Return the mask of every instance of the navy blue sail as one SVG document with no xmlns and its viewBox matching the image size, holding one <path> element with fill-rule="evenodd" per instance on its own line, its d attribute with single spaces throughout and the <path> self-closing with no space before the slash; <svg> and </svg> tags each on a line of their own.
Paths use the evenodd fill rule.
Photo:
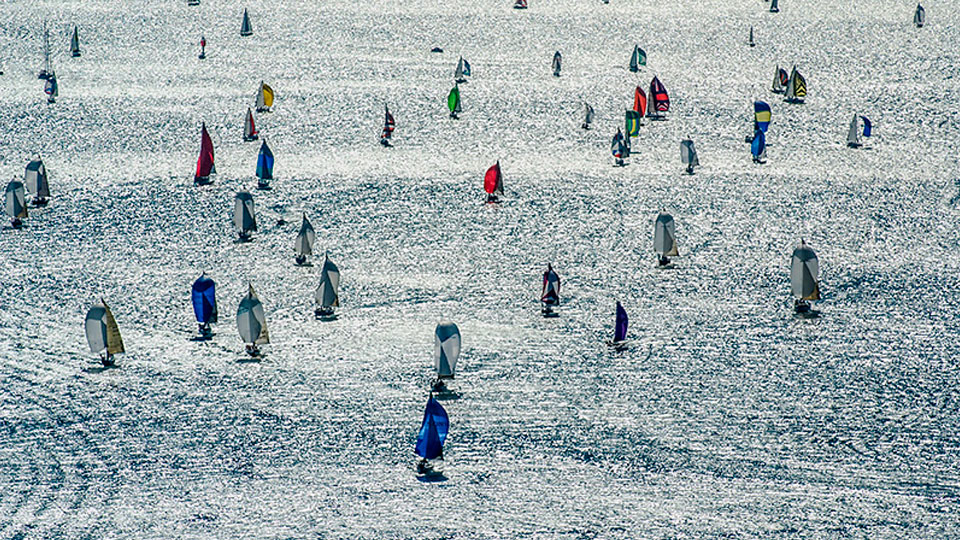
<svg viewBox="0 0 960 540">
<path fill-rule="evenodd" d="M 751 151 L 755 162 L 758 162 L 763 159 L 765 151 L 765 137 L 763 131 L 758 128 L 755 132 L 751 145 Z"/>
<path fill-rule="evenodd" d="M 442 447 L 445 441 L 449 428 L 449 421 L 447 413 L 436 399 L 430 397 L 426 406 L 423 421 L 417 439 L 415 450 L 417 455 L 427 460 L 442 458 Z"/>
<path fill-rule="evenodd" d="M 203 274 L 193 283 L 192 290 L 192 301 L 197 321 L 202 324 L 217 323 L 217 310 L 215 296 L 215 282 Z"/>
<path fill-rule="evenodd" d="M 616 318 L 614 342 L 620 342 L 626 339 L 628 324 L 628 318 L 626 312 L 618 300 L 616 307 Z"/>
</svg>

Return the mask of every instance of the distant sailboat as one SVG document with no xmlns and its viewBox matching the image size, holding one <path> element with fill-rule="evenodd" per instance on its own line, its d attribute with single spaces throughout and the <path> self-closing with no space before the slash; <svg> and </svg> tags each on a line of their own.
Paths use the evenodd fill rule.
<svg viewBox="0 0 960 540">
<path fill-rule="evenodd" d="M 582 129 L 586 130 L 590 129 L 590 127 L 594 119 L 595 113 L 593 107 L 589 104 L 585 104 L 585 117 L 582 125 Z"/>
<path fill-rule="evenodd" d="M 55 99 L 59 94 L 59 86 L 55 71 L 51 71 L 46 79 L 44 91 L 47 96 L 47 102 L 51 104 L 55 103 Z"/>
<path fill-rule="evenodd" d="M 616 303 L 616 313 L 614 335 L 613 341 L 607 343 L 615 347 L 623 345 L 626 339 L 628 326 L 628 317 L 626 312 L 618 300 Z"/>
<path fill-rule="evenodd" d="M 385 104 L 385 110 L 384 125 L 381 133 L 381 137 L 380 141 L 382 145 L 387 147 L 391 146 L 390 139 L 392 138 L 392 134 L 395 129 L 395 121 L 387 106 Z"/>
<path fill-rule="evenodd" d="M 43 32 L 43 48 L 42 48 L 44 59 L 43 67 L 39 72 L 38 79 L 46 79 L 52 72 L 50 60 L 49 32 L 46 27 L 46 23 L 44 21 Z"/>
<path fill-rule="evenodd" d="M 485 172 L 484 185 L 485 190 L 488 194 L 486 203 L 498 203 L 500 197 L 504 196 L 503 177 L 498 160 L 495 165 L 492 166 Z"/>
<path fill-rule="evenodd" d="M 316 239 L 316 234 L 314 229 L 304 212 L 302 219 L 302 224 L 295 241 L 295 263 L 300 266 L 306 265 L 308 256 L 312 255 L 313 251 L 313 246 Z"/>
<path fill-rule="evenodd" d="M 249 36 L 253 34 L 252 25 L 251 25 L 247 9 L 245 8 L 243 13 L 243 17 L 242 22 L 240 33 L 241 36 Z"/>
<path fill-rule="evenodd" d="M 11 227 L 17 229 L 22 228 L 22 223 L 21 218 L 26 218 L 28 214 L 26 202 L 25 191 L 23 183 L 17 180 L 12 180 L 7 185 L 5 189 L 5 211 L 7 215 L 11 220 Z"/>
<path fill-rule="evenodd" d="M 789 103 L 802 103 L 807 94 L 807 90 L 805 80 L 794 65 L 792 69 L 786 88 L 786 92 L 785 101 Z"/>
<path fill-rule="evenodd" d="M 553 269 L 551 264 L 548 264 L 547 270 L 543 274 L 541 300 L 541 310 L 543 315 L 548 317 L 554 315 L 553 308 L 560 305 L 560 280 L 559 276 Z"/>
<path fill-rule="evenodd" d="M 615 159 L 615 166 L 624 166 L 625 164 L 624 159 L 629 156 L 629 151 L 625 144 L 623 135 L 619 128 L 617 132 L 613 138 L 611 144 L 611 152 Z"/>
<path fill-rule="evenodd" d="M 72 35 L 70 43 L 70 51 L 72 57 L 81 57 L 81 52 L 79 42 L 78 31 L 78 27 L 75 25 L 73 34 Z"/>
<path fill-rule="evenodd" d="M 270 112 L 274 102 L 274 91 L 270 86 L 261 81 L 260 84 L 256 99 L 256 112 Z"/>
<path fill-rule="evenodd" d="M 443 321 L 436 326 L 435 333 L 434 363 L 436 378 L 432 385 L 432 392 L 444 393 L 449 391 L 444 381 L 448 379 L 452 380 L 455 376 L 456 365 L 461 349 L 461 335 L 457 325 L 449 321 Z"/>
<path fill-rule="evenodd" d="M 247 293 L 238 306 L 237 317 L 237 325 L 240 336 L 245 345 L 246 352 L 252 357 L 260 357 L 260 352 L 258 345 L 266 344 L 270 342 L 264 309 L 251 284 L 249 284 Z"/>
<path fill-rule="evenodd" d="M 785 70 L 778 66 L 776 67 L 775 76 L 772 85 L 772 91 L 775 93 L 781 93 L 781 94 L 786 92 L 786 87 L 789 81 L 789 76 Z"/>
<path fill-rule="evenodd" d="M 752 26 L 751 26 L 749 31 L 749 35 L 748 44 L 751 47 L 755 47 L 756 44 L 754 40 L 754 31 Z"/>
<path fill-rule="evenodd" d="M 794 308 L 797 313 L 805 313 L 810 311 L 810 301 L 820 300 L 820 293 L 818 281 L 819 271 L 818 259 L 814 251 L 801 240 L 800 245 L 793 251 L 791 263 L 791 290 L 795 300 Z"/>
<path fill-rule="evenodd" d="M 625 128 L 624 133 L 626 137 L 637 137 L 639 134 L 639 130 L 641 123 L 641 115 L 636 111 L 628 108 L 625 112 Z"/>
<path fill-rule="evenodd" d="M 641 118 L 645 115 L 647 107 L 647 98 L 642 88 L 636 86 L 635 88 L 633 110 L 637 112 Z"/>
<path fill-rule="evenodd" d="M 251 110 L 248 106 L 248 110 L 244 122 L 244 129 L 243 140 L 246 142 L 257 140 L 259 137 L 259 133 L 255 126 L 254 118 Z"/>
<path fill-rule="evenodd" d="M 552 61 L 552 65 L 553 75 L 556 77 L 560 77 L 562 57 L 560 52 L 556 51 Z"/>
<path fill-rule="evenodd" d="M 205 59 L 206 55 L 205 56 L 205 51 L 206 41 L 204 36 L 202 34 L 200 41 L 201 49 L 200 53 L 198 57 L 200 59 Z"/>
<path fill-rule="evenodd" d="M 458 114 L 462 111 L 460 93 L 458 85 L 455 84 L 448 95 L 447 103 L 450 111 L 450 118 L 454 119 L 458 119 Z"/>
<path fill-rule="evenodd" d="M 209 176 L 216 174 L 214 160 L 214 152 L 212 140 L 205 126 L 205 122 L 201 125 L 201 148 L 198 158 L 194 181 L 196 185 L 205 185 L 213 183 Z"/>
<path fill-rule="evenodd" d="M 766 145 L 764 132 L 760 129 L 756 129 L 751 144 L 751 151 L 754 163 L 762 164 L 765 163 L 766 153 Z"/>
<path fill-rule="evenodd" d="M 671 261 L 668 257 L 675 257 L 679 256 L 678 247 L 676 239 L 675 222 L 671 215 L 661 211 L 658 215 L 655 222 L 654 241 L 654 247 L 655 251 L 658 255 L 658 266 L 665 267 L 671 265 Z"/>
<path fill-rule="evenodd" d="M 340 278 L 340 273 L 338 268 L 325 254 L 325 260 L 321 270 L 321 280 L 315 292 L 315 316 L 322 319 L 332 319 L 334 316 L 335 308 L 340 306 L 338 293 Z"/>
<path fill-rule="evenodd" d="M 863 124 L 862 137 L 870 137 L 872 132 L 872 124 L 868 118 L 854 114 L 851 120 L 847 136 L 847 147 L 858 148 L 862 146 L 860 124 L 861 120 Z"/>
<path fill-rule="evenodd" d="M 469 63 L 461 56 L 458 61 L 454 76 L 456 83 L 463 83 L 467 82 L 466 76 L 467 77 L 471 75 L 471 67 Z"/>
<path fill-rule="evenodd" d="M 417 474 L 425 476 L 437 476 L 442 473 L 437 469 L 436 461 L 443 461 L 443 448 L 449 429 L 449 419 L 446 411 L 435 398 L 431 395 L 426 405 L 421 426 L 417 436 L 417 441 L 415 447 L 415 454 L 421 458 L 417 465 Z"/>
<path fill-rule="evenodd" d="M 681 140 L 681 160 L 687 174 L 694 174 L 694 168 L 700 165 L 693 141 L 689 139 Z"/>
<path fill-rule="evenodd" d="M 917 28 L 923 27 L 925 20 L 925 10 L 918 2 L 917 8 L 916 8 L 913 21 Z"/>
<path fill-rule="evenodd" d="M 670 104 L 669 97 L 665 88 L 659 79 L 655 76 L 650 83 L 649 92 L 649 97 L 650 101 L 647 113 L 647 117 L 657 120 L 665 118 L 662 113 L 668 112 Z"/>
<path fill-rule="evenodd" d="M 771 108 L 766 102 L 760 101 L 754 101 L 754 128 L 766 133 L 768 129 L 772 116 Z"/>
<path fill-rule="evenodd" d="M 778 13 L 779 11 L 778 0 L 771 0 L 771 4 L 769 10 L 769 12 L 774 13 Z"/>
<path fill-rule="evenodd" d="M 24 182 L 28 192 L 34 194 L 34 198 L 32 202 L 35 206 L 42 206 L 46 204 L 50 195 L 47 171 L 41 158 L 38 156 L 36 159 L 29 162 L 26 167 L 24 175 Z"/>
<path fill-rule="evenodd" d="M 257 189 L 265 190 L 270 189 L 270 182 L 273 178 L 274 157 L 265 139 L 260 148 L 257 160 L 256 171 L 256 175 L 258 179 Z"/>
<path fill-rule="evenodd" d="M 190 6 L 196 6 L 200 5 L 200 0 L 187 0 L 187 5 Z"/>
<path fill-rule="evenodd" d="M 249 241 L 251 238 L 251 233 L 257 230 L 257 226 L 254 211 L 254 203 L 253 196 L 248 192 L 238 192 L 235 197 L 235 207 L 233 220 L 241 241 Z"/>
<path fill-rule="evenodd" d="M 111 366 L 115 364 L 114 355 L 124 353 L 124 345 L 115 318 L 106 303 L 102 300 L 89 309 L 86 315 L 84 324 L 85 332 L 89 347 L 92 353 L 99 354 L 104 366 Z"/>
<path fill-rule="evenodd" d="M 636 44 L 633 51 L 632 51 L 629 63 L 629 71 L 633 72 L 635 73 L 639 71 L 641 66 L 646 66 L 646 53 Z"/>
<path fill-rule="evenodd" d="M 515 9 L 527 9 L 528 5 L 527 0 L 515 0 L 513 7 Z"/>
<path fill-rule="evenodd" d="M 191 295 L 191 299 L 195 315 L 198 325 L 198 330 L 199 334 L 202 339 L 209 339 L 213 335 L 211 324 L 217 322 L 218 318 L 218 313 L 215 295 L 215 282 L 204 273 L 192 284 Z"/>
</svg>

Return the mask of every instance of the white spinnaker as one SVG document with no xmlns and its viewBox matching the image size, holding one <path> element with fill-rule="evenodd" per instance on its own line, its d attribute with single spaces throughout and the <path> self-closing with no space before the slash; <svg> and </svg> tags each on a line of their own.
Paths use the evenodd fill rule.
<svg viewBox="0 0 960 540">
<path fill-rule="evenodd" d="M 30 162 L 26 167 L 24 177 L 24 182 L 28 191 L 38 197 L 49 197 L 50 195 L 46 169 L 41 159 L 39 158 Z"/>
<path fill-rule="evenodd" d="M 258 230 L 254 214 L 254 204 L 252 195 L 248 192 L 238 192 L 235 198 L 234 223 L 238 231 L 243 234 Z"/>
<path fill-rule="evenodd" d="M 6 185 L 5 194 L 5 210 L 8 216 L 12 218 L 18 218 L 27 217 L 27 211 L 24 185 L 20 181 L 14 180 Z"/>
<path fill-rule="evenodd" d="M 448 321 L 444 321 L 437 325 L 435 332 L 435 350 L 434 354 L 435 362 L 435 368 L 438 378 L 454 378 L 456 363 L 460 353 L 461 345 L 461 337 L 460 332 L 456 324 Z"/>
<path fill-rule="evenodd" d="M 791 262 L 791 291 L 794 296 L 803 300 L 819 300 L 819 264 L 817 254 L 802 241 L 800 245 L 794 250 Z"/>
<path fill-rule="evenodd" d="M 249 285 L 248 292 L 246 296 L 242 299 L 239 305 L 237 315 L 237 324 L 239 333 L 244 343 L 251 343 L 262 344 L 269 343 L 269 337 L 263 305 L 256 295 L 252 285 Z"/>
<path fill-rule="evenodd" d="M 297 254 L 303 256 L 312 255 L 312 248 L 315 242 L 316 234 L 314 229 L 307 218 L 305 214 L 304 214 L 301 228 L 295 242 L 295 250 Z"/>
<path fill-rule="evenodd" d="M 668 256 L 679 256 L 675 230 L 675 222 L 671 215 L 661 212 L 658 216 L 655 223 L 654 246 L 656 252 L 661 255 Z"/>
<path fill-rule="evenodd" d="M 699 160 L 692 140 L 688 139 L 681 141 L 681 159 L 683 164 L 692 167 L 699 166 Z"/>
</svg>

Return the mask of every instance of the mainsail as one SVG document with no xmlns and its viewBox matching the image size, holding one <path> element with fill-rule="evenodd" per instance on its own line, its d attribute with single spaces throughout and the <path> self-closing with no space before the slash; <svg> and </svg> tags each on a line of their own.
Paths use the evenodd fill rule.
<svg viewBox="0 0 960 540">
<path fill-rule="evenodd" d="M 818 259 L 814 251 L 801 240 L 800 245 L 793 251 L 791 263 L 791 291 L 796 298 L 807 301 L 820 299 L 820 294 L 818 281 L 819 269 Z"/>
<path fill-rule="evenodd" d="M 925 9 L 918 3 L 914 16 L 914 24 L 919 28 L 923 26 L 925 22 Z"/>
<path fill-rule="evenodd" d="M 257 130 L 255 126 L 254 119 L 251 109 L 248 107 L 247 115 L 246 115 L 244 123 L 244 130 L 243 141 L 250 141 L 257 140 L 259 132 Z"/>
<path fill-rule="evenodd" d="M 253 32 L 248 13 L 246 7 L 243 12 L 243 16 L 242 23 L 240 33 L 241 36 L 250 36 Z"/>
<path fill-rule="evenodd" d="M 339 303 L 338 290 L 340 278 L 340 273 L 338 267 L 325 256 L 325 260 L 321 272 L 321 280 L 319 285 L 315 292 L 315 302 L 322 308 L 338 307 Z"/>
<path fill-rule="evenodd" d="M 295 251 L 297 255 L 302 256 L 312 255 L 312 248 L 316 239 L 316 234 L 314 229 L 307 218 L 305 212 L 303 215 L 301 228 L 295 240 Z"/>
<path fill-rule="evenodd" d="M 498 196 L 503 196 L 504 192 L 503 182 L 501 169 L 498 160 L 495 165 L 492 166 L 486 171 L 484 181 L 484 187 L 486 192 L 491 195 Z"/>
<path fill-rule="evenodd" d="M 253 196 L 248 192 L 237 192 L 235 199 L 234 224 L 238 232 L 241 236 L 248 235 L 249 233 L 257 230 L 257 226 L 254 214 L 254 203 Z"/>
<path fill-rule="evenodd" d="M 251 284 L 248 284 L 248 294 L 241 301 L 238 307 L 237 318 L 238 331 L 243 342 L 249 344 L 265 344 L 270 342 L 264 309 Z"/>
<path fill-rule="evenodd" d="M 553 270 L 552 265 L 548 264 L 548 268 L 543 275 L 541 302 L 548 305 L 555 305 L 559 304 L 560 286 L 560 279 L 557 273 Z"/>
<path fill-rule="evenodd" d="M 387 106 L 385 104 L 385 114 L 384 125 L 382 130 L 381 139 L 388 140 L 392 137 L 392 133 L 395 128 L 395 121 L 393 116 L 390 112 Z"/>
<path fill-rule="evenodd" d="M 661 211 L 658 215 L 655 223 L 654 246 L 656 253 L 662 256 L 672 257 L 679 256 L 676 239 L 675 222 L 671 215 Z"/>
<path fill-rule="evenodd" d="M 216 173 L 214 161 L 214 152 L 212 140 L 205 126 L 205 123 L 202 123 L 201 132 L 201 148 L 197 163 L 196 171 L 194 179 L 195 183 L 205 183 L 209 181 L 209 176 Z"/>
<path fill-rule="evenodd" d="M 461 347 L 461 334 L 456 324 L 448 321 L 444 321 L 437 325 L 435 332 L 435 342 L 434 359 L 435 369 L 438 379 L 454 379 L 456 364 L 460 353 Z"/>
<path fill-rule="evenodd" d="M 197 322 L 202 324 L 217 323 L 218 315 L 215 293 L 215 282 L 204 273 L 192 284 L 191 298 Z"/>
</svg>

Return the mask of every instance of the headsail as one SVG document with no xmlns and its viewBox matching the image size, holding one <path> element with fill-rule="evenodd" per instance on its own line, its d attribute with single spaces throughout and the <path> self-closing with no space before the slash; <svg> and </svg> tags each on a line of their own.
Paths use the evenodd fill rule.
<svg viewBox="0 0 960 540">
<path fill-rule="evenodd" d="M 315 293 L 315 302 L 322 308 L 339 307 L 339 303 L 338 290 L 340 278 L 340 273 L 338 267 L 325 256 L 325 260 L 321 272 L 321 281 Z"/>
<path fill-rule="evenodd" d="M 676 239 L 675 222 L 671 215 L 661 211 L 657 217 L 655 224 L 654 243 L 654 249 L 658 255 L 672 257 L 679 256 Z"/>
<path fill-rule="evenodd" d="M 38 155 L 37 159 L 30 161 L 26 167 L 24 177 L 24 182 L 28 191 L 32 193 L 39 198 L 45 198 L 50 196 L 47 173 L 42 159 Z"/>
<path fill-rule="evenodd" d="M 418 433 L 415 449 L 416 455 L 429 460 L 443 457 L 443 445 L 449 430 L 449 421 L 448 414 L 436 399 L 431 396 L 426 406 L 421 427 Z"/>
<path fill-rule="evenodd" d="M 438 324 L 435 331 L 435 339 L 434 362 L 438 379 L 454 379 L 456 365 L 461 349 L 461 336 L 457 325 L 449 321 L 445 321 Z"/>
<path fill-rule="evenodd" d="M 495 165 L 491 166 L 485 173 L 484 184 L 485 191 L 490 195 L 503 196 L 504 192 L 503 182 L 501 169 L 498 160 Z"/>
<path fill-rule="evenodd" d="M 312 255 L 312 248 L 315 242 L 316 234 L 305 213 L 303 215 L 301 228 L 295 240 L 295 251 L 297 255 L 303 256 Z"/>
<path fill-rule="evenodd" d="M 860 116 L 860 118 L 863 123 L 863 131 L 862 133 L 864 137 L 870 137 L 872 134 L 872 122 L 868 118 L 864 116 Z"/>
<path fill-rule="evenodd" d="M 193 306 L 197 322 L 203 324 L 216 323 L 218 318 L 218 313 L 215 295 L 215 284 L 213 280 L 207 277 L 204 272 L 192 285 L 191 296 Z"/>
<path fill-rule="evenodd" d="M 800 300 L 820 300 L 820 294 L 818 281 L 819 271 L 818 259 L 814 251 L 801 240 L 800 244 L 793 252 L 791 263 L 791 290 L 793 295 Z"/>
<path fill-rule="evenodd" d="M 261 180 L 268 180 L 273 179 L 273 175 L 274 157 L 265 140 L 264 140 L 261 146 L 258 156 L 256 168 L 256 176 Z"/>
<path fill-rule="evenodd" d="M 23 183 L 17 180 L 13 180 L 8 183 L 5 189 L 5 209 L 6 213 L 9 217 L 14 219 L 27 217 L 28 213 L 26 204 L 25 191 Z"/>
<path fill-rule="evenodd" d="M 626 313 L 620 302 L 618 300 L 616 306 L 616 313 L 614 341 L 615 343 L 624 341 L 626 338 L 628 326 L 628 318 Z"/>
<path fill-rule="evenodd" d="M 241 36 L 250 36 L 253 32 L 248 13 L 246 7 L 243 12 L 243 16 L 242 23 L 240 33 Z"/>
<path fill-rule="evenodd" d="M 645 114 L 647 106 L 647 98 L 643 90 L 638 85 L 635 88 L 633 110 L 639 113 L 640 117 Z"/>
<path fill-rule="evenodd" d="M 235 197 L 234 224 L 239 234 L 244 235 L 257 230 L 257 226 L 254 213 L 254 203 L 253 196 L 248 192 L 238 192 Z"/>
<path fill-rule="evenodd" d="M 237 318 L 238 331 L 243 342 L 249 344 L 265 344 L 270 342 L 263 305 L 257 296 L 251 284 L 248 284 L 248 294 L 241 301 L 238 307 Z"/>
<path fill-rule="evenodd" d="M 771 110 L 769 104 L 762 101 L 754 101 L 755 124 L 756 128 L 766 133 L 771 119 Z"/>
</svg>

